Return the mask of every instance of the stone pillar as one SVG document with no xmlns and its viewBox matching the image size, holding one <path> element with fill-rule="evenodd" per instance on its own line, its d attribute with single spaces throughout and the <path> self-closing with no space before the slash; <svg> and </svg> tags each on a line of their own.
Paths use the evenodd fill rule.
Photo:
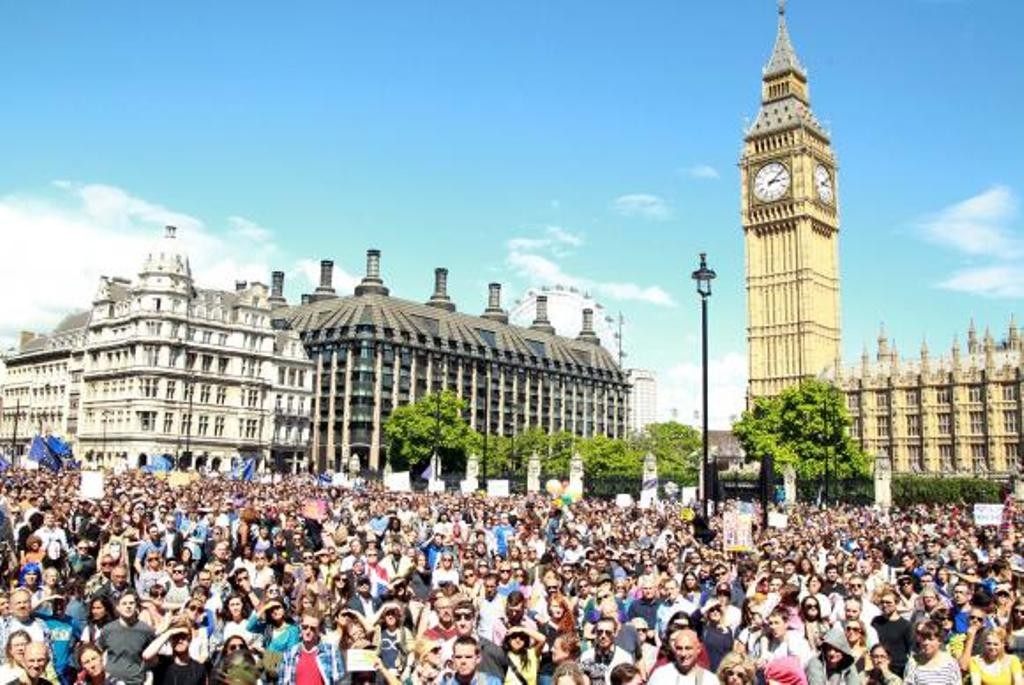
<svg viewBox="0 0 1024 685">
<path fill-rule="evenodd" d="M 569 489 L 576 489 L 583 492 L 584 466 L 582 458 L 578 452 L 574 452 L 570 462 Z"/>
<path fill-rule="evenodd" d="M 529 458 L 527 469 L 527 493 L 532 494 L 540 492 L 540 486 L 541 466 L 540 459 L 537 453 L 533 452 Z"/>
<path fill-rule="evenodd" d="M 466 480 L 478 480 L 480 471 L 480 457 L 474 453 L 469 455 L 466 468 Z"/>
<path fill-rule="evenodd" d="M 464 362 L 461 358 L 456 360 L 457 367 L 456 380 L 456 393 L 459 399 L 463 399 L 464 381 Z"/>
<path fill-rule="evenodd" d="M 392 404 L 392 412 L 399 407 L 401 372 L 401 347 L 393 346 L 394 357 L 393 368 Z"/>
<path fill-rule="evenodd" d="M 347 456 L 347 469 L 352 479 L 359 475 L 360 467 L 360 462 L 357 454 L 352 454 Z"/>
<path fill-rule="evenodd" d="M 335 348 L 331 354 L 331 360 L 329 380 L 328 413 L 326 425 L 327 434 L 326 439 L 326 463 L 320 469 L 329 471 L 334 469 L 335 439 L 335 414 L 337 386 L 336 388 L 337 364 L 338 352 Z M 346 401 L 348 395 L 346 386 Z"/>
<path fill-rule="evenodd" d="M 499 365 L 499 385 L 498 422 L 498 428 L 497 433 L 500 437 L 504 435 L 504 414 L 505 408 L 504 404 L 505 398 L 505 371 Z"/>
<path fill-rule="evenodd" d="M 409 404 L 415 403 L 416 399 L 417 377 L 417 352 L 415 348 L 410 348 L 410 377 Z"/>
<path fill-rule="evenodd" d="M 322 400 L 321 394 L 322 376 L 322 356 L 317 354 L 311 410 L 311 427 L 312 431 L 311 440 L 311 453 L 307 461 L 313 463 L 309 464 L 315 469 L 319 469 L 320 442 L 321 438 L 320 433 L 320 407 Z"/>
<path fill-rule="evenodd" d="M 369 457 L 369 467 L 374 470 L 379 469 L 380 453 L 380 440 L 382 428 L 381 422 L 382 404 L 382 390 L 383 354 L 382 346 L 377 344 L 375 354 L 374 381 L 374 402 L 373 407 L 371 441 Z"/>
<path fill-rule="evenodd" d="M 797 503 L 797 482 L 795 469 L 790 465 L 786 465 L 783 470 L 785 499 L 785 504 L 789 505 Z"/>
<path fill-rule="evenodd" d="M 341 449 L 343 459 L 351 459 L 350 454 L 350 432 L 349 428 L 351 416 L 351 389 L 352 349 L 350 345 L 346 350 L 344 373 L 344 388 Z M 332 451 L 331 458 L 333 461 L 334 456 Z M 358 466 L 358 458 L 356 462 Z"/>
<path fill-rule="evenodd" d="M 891 458 L 886 455 L 880 455 L 875 457 L 874 474 L 874 488 L 875 502 L 876 506 L 886 509 L 892 506 L 892 494 L 891 489 L 892 471 Z"/>
<path fill-rule="evenodd" d="M 472 362 L 471 380 L 470 403 L 470 428 L 477 431 L 477 387 L 478 377 L 477 362 Z"/>
</svg>

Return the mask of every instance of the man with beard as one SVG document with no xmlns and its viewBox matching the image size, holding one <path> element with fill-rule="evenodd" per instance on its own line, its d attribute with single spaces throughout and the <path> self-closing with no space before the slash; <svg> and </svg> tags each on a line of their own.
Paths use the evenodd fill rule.
<svg viewBox="0 0 1024 685">
<path fill-rule="evenodd" d="M 698 683 L 702 685 L 718 685 L 719 681 L 714 673 L 700 667 L 697 663 L 701 650 L 701 643 L 696 633 L 692 630 L 687 628 L 674 631 L 669 635 L 669 642 L 671 649 L 672 661 L 655 670 L 648 680 L 646 685 L 694 685 Z"/>
</svg>

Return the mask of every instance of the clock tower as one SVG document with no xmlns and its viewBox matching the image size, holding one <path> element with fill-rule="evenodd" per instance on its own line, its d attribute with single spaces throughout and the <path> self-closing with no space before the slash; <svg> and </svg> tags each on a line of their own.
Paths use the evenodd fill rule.
<svg viewBox="0 0 1024 685">
<path fill-rule="evenodd" d="M 763 396 L 775 396 L 785 388 L 838 365 L 840 353 L 838 234 L 839 223 L 836 163 L 828 134 L 811 113 L 806 70 L 801 66 L 788 35 L 784 2 L 780 0 L 777 37 L 771 57 L 762 74 L 762 104 L 754 122 L 746 132 L 741 160 L 741 211 L 744 234 L 748 322 L 748 402 Z"/>
</svg>

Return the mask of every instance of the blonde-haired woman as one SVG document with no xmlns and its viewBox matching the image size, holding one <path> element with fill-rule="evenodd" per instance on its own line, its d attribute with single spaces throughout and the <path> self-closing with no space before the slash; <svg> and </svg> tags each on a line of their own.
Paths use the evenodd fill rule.
<svg viewBox="0 0 1024 685">
<path fill-rule="evenodd" d="M 1004 628 L 998 627 L 985 631 L 982 654 L 970 657 L 969 672 L 971 685 L 1024 685 L 1021 663 L 1017 656 L 1006 653 L 1007 634 Z"/>
<path fill-rule="evenodd" d="M 722 658 L 717 673 L 718 680 L 721 685 L 753 685 L 756 675 L 756 668 L 754 662 L 742 653 L 736 652 L 731 652 Z"/>
</svg>

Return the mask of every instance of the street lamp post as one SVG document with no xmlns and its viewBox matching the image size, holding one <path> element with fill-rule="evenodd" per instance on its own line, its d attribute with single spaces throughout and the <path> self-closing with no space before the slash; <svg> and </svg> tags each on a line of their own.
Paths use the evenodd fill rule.
<svg viewBox="0 0 1024 685">
<path fill-rule="evenodd" d="M 17 466 L 19 462 L 18 447 L 18 425 L 21 414 L 20 403 L 20 397 L 16 402 L 16 406 L 13 421 L 13 430 L 11 448 L 11 461 L 12 465 Z"/>
<path fill-rule="evenodd" d="M 691 274 L 692 279 L 696 282 L 697 292 L 701 300 L 702 350 L 702 473 L 700 498 L 703 511 L 707 516 L 711 514 L 709 503 L 715 500 L 713 470 L 709 462 L 708 425 L 708 317 L 707 302 L 711 294 L 711 282 L 716 276 L 715 272 L 707 267 L 706 258 L 706 253 L 700 253 L 700 261 L 699 268 Z M 710 488 L 711 493 L 710 498 L 708 492 Z"/>
</svg>

